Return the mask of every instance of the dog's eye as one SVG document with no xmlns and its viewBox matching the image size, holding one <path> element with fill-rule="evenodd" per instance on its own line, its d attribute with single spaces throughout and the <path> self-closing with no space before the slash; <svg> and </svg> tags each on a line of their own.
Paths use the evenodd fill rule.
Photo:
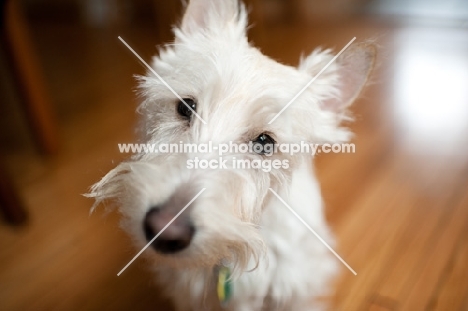
<svg viewBox="0 0 468 311">
<path fill-rule="evenodd" d="M 271 155 L 273 152 L 274 146 L 276 142 L 272 137 L 265 133 L 263 133 L 257 137 L 253 142 L 253 150 L 258 154 L 262 154 L 262 155 L 266 154 Z"/>
<path fill-rule="evenodd" d="M 184 98 L 185 104 L 183 101 L 179 101 L 177 105 L 177 113 L 185 118 L 190 119 L 193 113 L 192 111 L 196 111 L 196 103 L 193 99 L 189 98 Z M 190 110 L 187 106 L 188 104 L 192 110 Z"/>
</svg>

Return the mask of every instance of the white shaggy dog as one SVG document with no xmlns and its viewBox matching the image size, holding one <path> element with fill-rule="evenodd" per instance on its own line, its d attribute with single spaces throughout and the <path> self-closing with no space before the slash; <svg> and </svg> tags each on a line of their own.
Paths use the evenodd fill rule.
<svg viewBox="0 0 468 311">
<path fill-rule="evenodd" d="M 96 198 L 96 205 L 105 200 L 116 200 L 123 217 L 123 225 L 140 249 L 168 224 L 201 190 L 205 189 L 174 222 L 170 224 L 144 253 L 149 260 L 163 289 L 171 298 L 177 310 L 227 310 L 246 311 L 269 310 L 316 310 L 326 308 L 315 299 L 329 293 L 329 282 L 338 270 L 338 260 L 291 212 L 272 192 L 277 194 L 333 248 L 333 240 L 324 218 L 320 189 L 314 174 L 310 154 L 291 155 L 281 151 L 268 155 L 261 151 L 244 153 L 233 151 L 224 155 L 224 159 L 263 160 L 278 160 L 288 165 L 265 170 L 260 168 L 236 169 L 231 166 L 217 169 L 189 169 L 186 164 L 193 160 L 218 160 L 218 154 L 200 152 L 180 154 L 142 153 L 119 165 L 93 186 L 88 196 Z M 139 108 L 142 118 L 143 142 L 158 145 L 172 143 L 249 143 L 264 146 L 303 141 L 319 143 L 348 141 L 350 133 L 339 123 L 348 118 L 345 110 L 357 96 L 366 80 L 374 58 L 374 49 L 368 44 L 352 45 L 309 86 L 274 122 L 270 122 L 280 111 L 333 57 L 331 50 L 317 50 L 302 60 L 298 68 L 282 65 L 265 56 L 249 44 L 246 37 L 247 15 L 244 6 L 235 0 L 191 0 L 179 28 L 175 28 L 175 42 L 162 50 L 152 63 L 154 70 L 184 101 L 180 100 L 160 79 L 150 72 L 140 79 L 140 90 L 145 99 Z"/>
</svg>

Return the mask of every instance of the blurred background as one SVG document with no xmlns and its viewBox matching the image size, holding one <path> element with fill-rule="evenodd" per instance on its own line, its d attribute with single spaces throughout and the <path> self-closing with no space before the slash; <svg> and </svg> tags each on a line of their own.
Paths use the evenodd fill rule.
<svg viewBox="0 0 468 311">
<path fill-rule="evenodd" d="M 355 133 L 356 154 L 321 154 L 317 159 L 317 173 L 323 188 L 327 217 L 338 238 L 338 252 L 359 274 L 355 276 L 345 269 L 336 281 L 336 293 L 330 300 L 330 310 L 468 310 L 468 1 L 459 0 L 248 0 L 251 27 L 248 38 L 266 54 L 289 65 L 297 65 L 300 55 L 320 46 L 339 51 L 354 35 L 359 40 L 375 39 L 379 47 L 377 65 L 370 84 L 352 108 L 356 120 L 349 125 Z M 171 310 L 170 304 L 161 296 L 142 260 L 138 260 L 118 278 L 116 274 L 136 253 L 128 238 L 118 227 L 118 215 L 100 209 L 90 216 L 89 210 L 94 201 L 81 196 L 96 181 L 127 156 L 119 153 L 117 144 L 135 141 L 136 107 L 138 103 L 133 75 L 145 73 L 144 68 L 116 37 L 121 36 L 146 60 L 156 53 L 159 45 L 172 40 L 171 27 L 181 16 L 182 6 L 178 0 L 22 0 L 1 2 L 0 87 L 0 310 Z"/>
</svg>

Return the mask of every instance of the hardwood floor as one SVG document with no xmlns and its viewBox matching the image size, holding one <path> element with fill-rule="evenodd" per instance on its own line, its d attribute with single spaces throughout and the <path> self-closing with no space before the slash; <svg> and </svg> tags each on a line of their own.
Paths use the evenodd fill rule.
<svg viewBox="0 0 468 311">
<path fill-rule="evenodd" d="M 338 50 L 354 36 L 360 39 L 375 38 L 380 46 L 378 65 L 370 86 L 352 108 L 356 120 L 349 125 L 355 133 L 356 154 L 320 154 L 316 159 L 318 176 L 321 182 L 329 221 L 339 238 L 337 252 L 358 272 L 356 277 L 343 267 L 329 310 L 452 310 L 457 311 L 468 310 L 468 146 L 468 27 L 397 26 L 378 20 L 351 21 L 303 27 L 279 27 L 268 29 L 260 42 L 263 53 L 291 64 L 297 63 L 300 54 L 320 45 Z M 136 96 L 132 90 L 135 86 L 132 75 L 144 73 L 144 69 L 117 39 L 120 34 L 147 60 L 155 52 L 153 32 L 145 28 L 127 28 L 117 31 L 102 31 L 50 25 L 36 25 L 33 32 L 60 120 L 62 152 L 54 158 L 42 158 L 28 147 L 8 149 L 4 159 L 30 212 L 30 223 L 23 228 L 0 223 L 0 310 L 172 310 L 154 285 L 143 260 L 137 260 L 120 278 L 115 275 L 135 253 L 127 237 L 118 227 L 118 215 L 100 210 L 89 216 L 92 201 L 81 196 L 98 179 L 124 157 L 118 153 L 117 144 L 134 140 Z"/>
</svg>

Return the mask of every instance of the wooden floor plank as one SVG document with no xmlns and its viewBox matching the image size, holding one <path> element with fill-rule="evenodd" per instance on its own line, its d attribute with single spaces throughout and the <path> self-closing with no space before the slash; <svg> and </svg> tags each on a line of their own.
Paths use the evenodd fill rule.
<svg viewBox="0 0 468 311">
<path fill-rule="evenodd" d="M 343 282 L 339 285 L 337 294 L 335 298 L 337 310 L 361 310 L 361 306 L 371 298 L 371 294 L 376 282 L 385 270 L 389 258 L 394 252 L 393 244 L 400 238 L 405 224 L 402 220 L 406 218 L 415 202 L 407 183 L 399 178 L 390 165 L 390 170 L 382 177 L 385 181 L 391 176 L 396 179 L 392 182 L 384 182 L 382 189 L 363 197 L 364 201 L 357 201 L 355 208 L 356 213 L 351 213 L 348 221 L 336 231 L 339 237 L 343 237 L 340 243 L 344 255 L 355 267 L 358 272 L 357 277 L 346 276 Z M 388 185 L 393 185 L 392 192 L 388 192 Z M 399 206 L 398 214 L 395 211 L 395 206 Z"/>
<path fill-rule="evenodd" d="M 446 231 L 457 231 L 451 235 L 447 233 L 447 238 L 441 243 L 447 243 L 449 247 L 442 244 L 443 248 L 433 254 L 432 258 L 436 265 L 440 265 L 444 264 L 444 269 L 439 275 L 436 286 L 432 285 L 435 280 L 422 280 L 427 282 L 429 286 L 421 281 L 421 285 L 413 290 L 418 291 L 418 296 L 422 294 L 425 295 L 431 294 L 431 298 L 427 300 L 426 310 L 467 310 L 468 286 L 464 285 L 468 283 L 468 271 L 467 267 L 468 259 L 468 215 L 468 196 L 466 192 L 464 197 L 457 206 L 457 213 L 453 216 L 455 217 L 448 227 Z M 456 245 L 452 249 L 451 246 L 455 241 Z M 445 263 L 439 258 L 446 259 Z M 421 286 L 428 286 L 422 289 Z M 459 238 L 454 239 L 455 235 Z M 409 301 L 407 305 L 411 305 Z"/>
<path fill-rule="evenodd" d="M 401 303 L 401 310 L 414 310 L 420 308 L 426 308 L 435 289 L 439 279 L 444 277 L 446 266 L 451 262 L 454 257 L 454 252 L 460 238 L 466 237 L 466 229 L 468 225 L 468 183 L 466 183 L 464 192 L 466 196 L 457 203 L 453 202 L 455 206 L 446 219 L 441 220 L 441 228 L 435 232 L 426 243 L 426 250 L 420 253 L 421 260 L 418 267 L 419 275 L 413 274 L 414 281 L 407 285 L 404 289 L 405 293 L 400 293 L 400 297 L 408 297 Z M 442 208 L 449 206 L 452 204 L 445 204 Z"/>
<path fill-rule="evenodd" d="M 463 171 L 457 171 L 457 177 L 453 176 L 455 181 L 446 185 L 444 195 L 439 196 L 429 201 L 425 198 L 420 198 L 417 203 L 413 208 L 415 210 L 407 220 L 408 224 L 399 242 L 395 246 L 395 254 L 392 258 L 392 263 L 387 269 L 386 276 L 382 278 L 374 288 L 378 296 L 387 297 L 397 300 L 401 303 L 406 298 L 408 293 L 422 272 L 422 268 L 426 263 L 429 257 L 433 245 L 436 244 L 441 235 L 448 219 L 451 219 L 453 211 L 452 208 L 448 209 L 443 207 L 456 205 L 459 194 L 462 190 L 452 186 L 459 183 L 460 177 L 464 179 L 464 175 Z M 446 171 L 444 165 L 440 165 L 439 173 L 434 172 L 433 182 L 440 187 L 441 175 Z M 424 302 L 420 300 L 418 308 L 421 308 Z M 453 239 L 453 234 L 448 238 Z"/>
</svg>

